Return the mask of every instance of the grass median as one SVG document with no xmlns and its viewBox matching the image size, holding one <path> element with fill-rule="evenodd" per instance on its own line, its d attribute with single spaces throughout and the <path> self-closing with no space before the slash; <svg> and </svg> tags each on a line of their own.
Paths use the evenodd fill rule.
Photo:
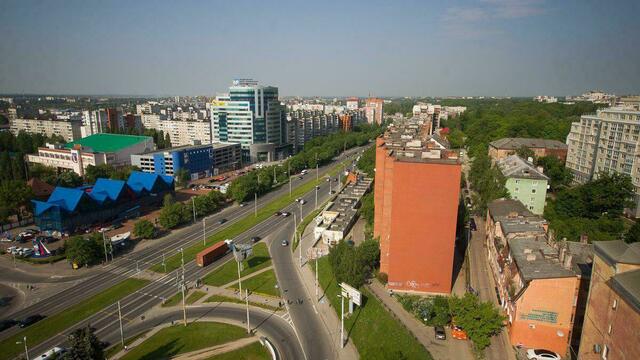
<svg viewBox="0 0 640 360">
<path fill-rule="evenodd" d="M 0 353 L 0 359 L 11 359 L 19 355 L 24 349 L 24 345 L 16 342 L 22 341 L 25 336 L 27 337 L 28 345 L 33 346 L 58 334 L 71 327 L 75 324 L 97 313 L 122 298 L 132 293 L 146 285 L 149 281 L 145 280 L 130 278 L 94 296 L 43 320 L 30 326 L 27 328 L 0 342 L 0 348 L 3 350 Z M 113 315 L 117 320 L 117 311 Z"/>
<path fill-rule="evenodd" d="M 247 259 L 243 261 L 243 269 L 241 272 L 241 278 L 254 272 L 267 267 L 272 264 L 266 244 L 262 242 L 257 244 L 253 248 L 253 255 Z M 237 268 L 237 264 L 235 260 L 230 260 L 212 272 L 206 275 L 203 279 L 205 284 L 213 286 L 222 286 L 230 283 L 238 279 Z"/>
<path fill-rule="evenodd" d="M 285 194 L 265 204 L 262 208 L 258 210 L 257 215 L 251 214 L 244 217 L 238 221 L 219 231 L 208 238 L 205 245 L 198 243 L 184 249 L 185 262 L 189 262 L 195 259 L 195 255 L 206 247 L 227 239 L 232 239 L 240 235 L 244 232 L 271 217 L 278 211 L 291 204 L 292 200 L 303 195 L 312 190 L 322 181 L 321 177 L 319 180 L 312 180 L 293 189 L 291 195 Z M 166 259 L 166 272 L 171 272 L 181 266 L 181 254 L 178 253 Z M 325 173 L 333 176 L 339 172 L 343 166 L 348 160 L 334 166 Z M 159 263 L 149 269 L 155 272 L 164 273 L 165 271 L 163 265 Z"/>
<path fill-rule="evenodd" d="M 256 342 L 251 344 L 232 351 L 211 357 L 205 360 L 270 360 L 272 359 L 271 355 L 267 349 L 260 342 Z"/>
<path fill-rule="evenodd" d="M 248 289 L 250 293 L 254 293 L 276 297 L 279 297 L 279 290 L 275 287 L 277 284 L 277 280 L 274 271 L 271 269 L 246 279 L 242 281 L 242 286 L 243 290 Z M 238 290 L 239 286 L 237 282 L 230 286 L 230 287 Z"/>
<path fill-rule="evenodd" d="M 226 296 L 222 295 L 213 295 L 205 300 L 206 303 L 230 303 L 245 304 L 245 301 L 238 299 L 240 298 Z M 263 308 L 269 310 L 278 312 L 279 308 L 269 305 L 262 303 L 257 302 L 249 301 L 249 305 Z"/>
<path fill-rule="evenodd" d="M 363 301 L 363 306 L 354 306 L 354 313 L 345 319 L 345 334 L 355 345 L 362 359 L 418 359 L 433 360 L 432 356 L 412 335 L 400 322 L 391 316 L 375 296 L 369 293 L 366 289 L 362 289 Z M 319 280 L 327 298 L 339 317 L 341 305 L 339 295 L 340 291 L 329 264 L 328 257 L 326 256 L 319 259 L 318 263 L 319 273 Z"/>
</svg>

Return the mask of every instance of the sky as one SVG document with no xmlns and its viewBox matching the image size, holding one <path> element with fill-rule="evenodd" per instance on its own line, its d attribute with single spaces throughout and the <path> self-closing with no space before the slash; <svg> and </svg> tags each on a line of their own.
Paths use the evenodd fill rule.
<svg viewBox="0 0 640 360">
<path fill-rule="evenodd" d="M 180 1 L 60 0 L 56 1 L 2 0 L 0 15 L 0 93 L 111 95 L 212 95 L 225 92 L 234 78 L 253 78 L 264 84 L 278 86 L 281 95 L 322 96 L 490 96 L 577 95 L 593 88 L 619 94 L 640 94 L 640 1 L 542 0 L 416 1 L 393 0 L 341 1 L 272 1 L 268 0 Z"/>
</svg>

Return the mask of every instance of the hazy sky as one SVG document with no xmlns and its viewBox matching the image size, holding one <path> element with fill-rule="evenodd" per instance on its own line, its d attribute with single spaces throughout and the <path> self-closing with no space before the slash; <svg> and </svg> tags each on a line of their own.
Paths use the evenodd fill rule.
<svg viewBox="0 0 640 360">
<path fill-rule="evenodd" d="M 464 1 L 256 1 L 233 0 L 215 1 L 126 1 L 0 0 L 0 93 L 210 95 L 225 91 L 233 78 L 252 77 L 263 83 L 279 86 L 281 95 L 354 95 L 405 96 L 496 95 L 527 96 L 539 94 L 570 95 L 597 88 L 619 94 L 640 92 L 640 1 L 498 0 Z"/>
</svg>

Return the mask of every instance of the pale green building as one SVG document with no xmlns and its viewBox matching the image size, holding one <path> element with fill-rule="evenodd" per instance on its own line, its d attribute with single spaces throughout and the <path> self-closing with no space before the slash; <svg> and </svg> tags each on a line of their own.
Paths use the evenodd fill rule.
<svg viewBox="0 0 640 360">
<path fill-rule="evenodd" d="M 544 210 L 549 179 L 543 172 L 542 167 L 537 167 L 530 162 L 523 159 L 515 155 L 511 155 L 497 162 L 499 168 L 506 179 L 506 187 L 510 194 L 511 198 L 519 200 L 528 210 L 535 214 L 542 215 Z"/>
</svg>

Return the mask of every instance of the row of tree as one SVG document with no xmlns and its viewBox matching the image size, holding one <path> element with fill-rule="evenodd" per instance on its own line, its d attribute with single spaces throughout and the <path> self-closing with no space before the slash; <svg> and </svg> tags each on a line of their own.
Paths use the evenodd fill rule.
<svg viewBox="0 0 640 360">
<path fill-rule="evenodd" d="M 160 225 L 166 229 L 172 229 L 178 226 L 189 222 L 193 220 L 193 216 L 194 208 L 196 216 L 205 216 L 217 211 L 225 205 L 227 200 L 225 195 L 213 189 L 206 194 L 193 197 L 193 204 L 176 202 L 172 195 L 167 194 L 164 199 L 163 206 L 158 219 Z"/>
</svg>

